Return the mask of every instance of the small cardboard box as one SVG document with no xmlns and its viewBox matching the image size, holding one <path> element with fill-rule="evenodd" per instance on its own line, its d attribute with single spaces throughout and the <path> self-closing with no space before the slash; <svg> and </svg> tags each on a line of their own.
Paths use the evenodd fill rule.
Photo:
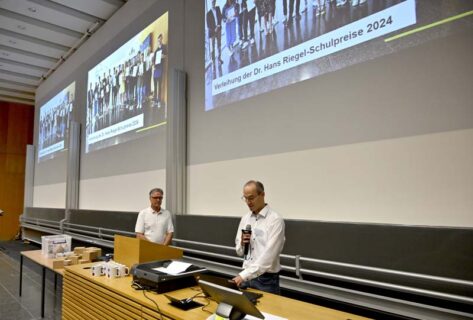
<svg viewBox="0 0 473 320">
<path fill-rule="evenodd" d="M 56 253 L 62 253 L 67 252 L 71 250 L 71 236 L 67 235 L 53 235 L 49 236 L 41 236 L 42 242 L 42 254 L 48 258 L 56 258 Z"/>
<path fill-rule="evenodd" d="M 52 265 L 53 269 L 65 268 L 64 267 L 64 263 L 65 259 L 63 258 L 60 258 L 52 260 Z"/>
<path fill-rule="evenodd" d="M 71 261 L 71 265 L 75 265 L 78 264 L 79 258 L 79 257 L 75 255 L 72 255 L 67 258 Z"/>
<path fill-rule="evenodd" d="M 94 252 L 86 250 L 84 251 L 83 251 L 82 255 L 82 259 L 85 260 L 94 261 L 93 256 L 94 258 Z"/>
<path fill-rule="evenodd" d="M 79 255 L 83 255 L 81 254 L 85 251 L 85 247 L 75 247 L 73 251 L 74 251 L 74 254 Z"/>
<path fill-rule="evenodd" d="M 97 253 L 97 257 L 103 256 L 102 255 L 102 249 L 100 248 L 94 247 L 90 247 L 86 249 L 89 251 L 93 251 Z"/>
</svg>

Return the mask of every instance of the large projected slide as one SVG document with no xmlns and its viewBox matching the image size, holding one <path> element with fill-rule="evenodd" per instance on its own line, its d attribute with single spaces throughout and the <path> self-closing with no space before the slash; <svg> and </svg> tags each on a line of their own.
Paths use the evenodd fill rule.
<svg viewBox="0 0 473 320">
<path fill-rule="evenodd" d="M 38 151 L 37 158 L 38 162 L 53 158 L 59 153 L 67 149 L 68 134 L 70 121 L 72 120 L 72 112 L 74 107 L 75 87 L 75 82 L 73 82 L 46 103 L 40 107 L 39 124 Z"/>
<path fill-rule="evenodd" d="M 147 134 L 166 123 L 167 113 L 167 55 L 168 33 L 168 13 L 165 13 L 132 38 L 88 72 L 87 95 L 86 140 L 85 153 L 137 138 Z"/>
<path fill-rule="evenodd" d="M 248 0 L 244 1 L 206 0 L 206 21 L 205 64 L 206 68 L 205 91 L 205 110 L 211 110 L 220 106 L 276 89 L 384 55 L 430 40 L 428 37 L 414 37 L 398 40 L 392 45 L 389 38 L 400 36 L 406 31 L 428 25 L 472 9 L 472 3 L 458 0 L 441 1 L 415 0 L 369 0 L 265 1 Z"/>
</svg>

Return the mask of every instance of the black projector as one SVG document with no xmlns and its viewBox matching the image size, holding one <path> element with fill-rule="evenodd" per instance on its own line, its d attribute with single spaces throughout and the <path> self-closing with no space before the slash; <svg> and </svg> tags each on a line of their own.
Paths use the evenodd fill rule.
<svg viewBox="0 0 473 320">
<path fill-rule="evenodd" d="M 161 260 L 151 262 L 133 265 L 130 272 L 133 277 L 133 282 L 143 287 L 157 292 L 158 293 L 163 293 L 189 287 L 197 285 L 195 275 L 205 271 L 207 269 L 193 265 L 189 266 L 185 271 L 177 274 L 170 274 L 155 270 L 161 267 L 166 268 L 171 264 L 173 260 Z"/>
</svg>

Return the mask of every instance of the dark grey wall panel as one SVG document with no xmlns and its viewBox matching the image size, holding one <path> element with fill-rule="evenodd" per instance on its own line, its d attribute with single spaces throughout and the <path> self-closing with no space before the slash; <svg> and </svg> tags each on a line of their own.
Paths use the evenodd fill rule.
<svg viewBox="0 0 473 320">
<path fill-rule="evenodd" d="M 137 213 L 135 212 L 102 211 L 95 210 L 71 210 L 70 223 L 104 228 L 125 231 L 134 232 L 134 229 L 137 217 Z"/>
<path fill-rule="evenodd" d="M 295 220 L 286 220 L 286 243 L 283 252 L 287 254 L 360 265 L 462 279 L 473 280 L 473 229 L 465 228 L 441 228 L 418 226 L 410 226 L 375 224 L 362 224 Z M 231 217 L 199 216 L 177 215 L 177 238 L 196 241 L 232 246 L 240 218 Z M 317 270 L 330 272 L 337 271 L 333 266 L 328 267 L 318 264 L 314 266 Z M 361 275 L 367 272 L 358 272 L 350 269 L 349 273 L 354 276 Z M 347 268 L 340 268 L 340 272 L 347 274 Z M 387 280 L 385 275 L 376 280 Z M 369 276 L 377 277 L 374 273 Z"/>
<path fill-rule="evenodd" d="M 234 246 L 235 242 L 235 238 L 240 219 L 235 217 L 206 216 L 188 215 L 176 215 L 176 237 L 180 239 L 231 246 Z"/>
<path fill-rule="evenodd" d="M 28 207 L 25 208 L 24 216 L 29 218 L 36 219 L 41 219 L 60 222 L 59 221 L 65 218 L 65 209 L 50 208 Z"/>
<path fill-rule="evenodd" d="M 299 254 L 320 259 L 324 259 L 398 270 L 473 280 L 473 229 L 391 225 L 381 224 L 342 223 L 288 220 L 286 224 L 286 230 L 287 240 L 284 252 L 290 254 Z"/>
</svg>

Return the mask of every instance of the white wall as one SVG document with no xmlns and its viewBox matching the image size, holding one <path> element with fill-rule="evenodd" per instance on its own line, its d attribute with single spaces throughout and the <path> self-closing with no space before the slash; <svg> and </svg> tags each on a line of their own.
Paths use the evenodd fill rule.
<svg viewBox="0 0 473 320">
<path fill-rule="evenodd" d="M 54 208 L 65 208 L 66 190 L 66 182 L 62 183 L 57 183 L 53 184 L 41 185 L 34 186 L 33 191 L 33 207 Z"/>
<path fill-rule="evenodd" d="M 266 184 L 266 201 L 286 218 L 331 221 L 347 221 L 444 226 L 473 227 L 473 130 L 464 130 L 340 146 L 194 165 L 189 167 L 189 212 L 195 214 L 226 215 L 241 215 L 248 209 L 240 199 L 243 184 L 249 179 L 259 179 Z"/>
<path fill-rule="evenodd" d="M 131 174 L 119 175 L 94 179 L 81 180 L 80 185 L 80 190 L 79 209 L 86 209 L 103 210 L 114 211 L 138 211 L 150 205 L 148 193 L 153 187 L 161 187 L 166 194 L 165 185 L 165 170 L 155 170 Z"/>
</svg>

